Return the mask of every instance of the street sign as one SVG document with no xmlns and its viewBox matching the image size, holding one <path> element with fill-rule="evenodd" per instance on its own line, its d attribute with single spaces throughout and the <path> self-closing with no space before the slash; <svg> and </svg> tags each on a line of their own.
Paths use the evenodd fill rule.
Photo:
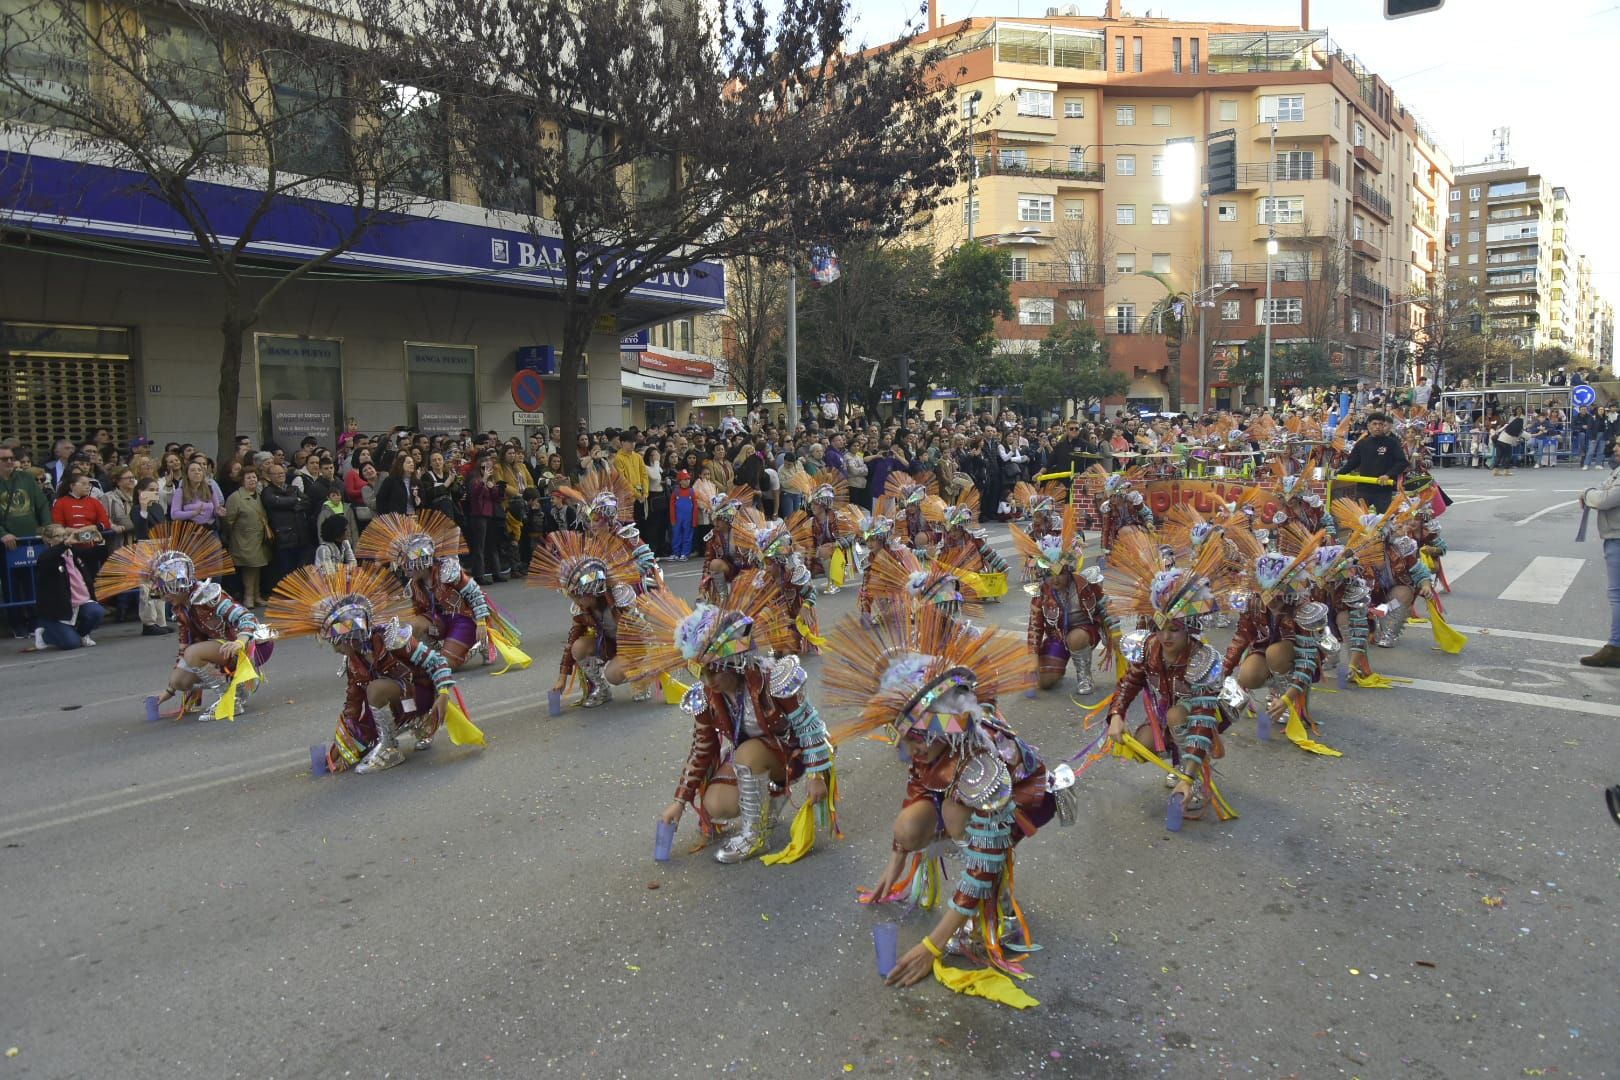
<svg viewBox="0 0 1620 1080">
<path fill-rule="evenodd" d="M 537 372 L 525 369 L 517 372 L 512 380 L 511 392 L 514 403 L 525 413 L 536 413 L 543 404 L 545 391 L 544 381 Z"/>
<path fill-rule="evenodd" d="M 544 413 L 540 412 L 527 412 L 520 409 L 513 412 L 513 425 L 520 428 L 535 427 L 543 428 L 547 426 Z"/>
<path fill-rule="evenodd" d="M 1595 401 L 1595 390 L 1589 385 L 1581 385 L 1573 388 L 1571 396 L 1574 406 L 1591 406 Z"/>
</svg>

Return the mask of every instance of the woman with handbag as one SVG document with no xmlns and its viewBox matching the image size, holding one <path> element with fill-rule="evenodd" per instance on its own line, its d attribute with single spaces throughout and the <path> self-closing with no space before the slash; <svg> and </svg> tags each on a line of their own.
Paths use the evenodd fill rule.
<svg viewBox="0 0 1620 1080">
<path fill-rule="evenodd" d="M 240 486 L 226 501 L 225 515 L 227 548 L 240 576 L 243 606 L 250 609 L 263 607 L 266 599 L 260 595 L 260 577 L 264 566 L 268 565 L 274 537 L 259 491 L 259 474 L 256 468 L 243 469 Z"/>
<path fill-rule="evenodd" d="M 1492 440 L 1495 453 L 1493 464 L 1493 476 L 1513 476 L 1512 460 L 1515 449 L 1522 440 L 1524 432 L 1523 408 L 1515 408 L 1510 419 L 1493 427 Z"/>
</svg>

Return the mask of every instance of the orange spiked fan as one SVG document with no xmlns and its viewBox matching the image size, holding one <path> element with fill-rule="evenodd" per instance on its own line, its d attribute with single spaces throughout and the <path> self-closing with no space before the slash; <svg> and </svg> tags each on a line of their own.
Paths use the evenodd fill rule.
<svg viewBox="0 0 1620 1080">
<path fill-rule="evenodd" d="M 1059 533 L 1036 537 L 1016 525 L 1010 526 L 1010 535 L 1018 554 L 1044 576 L 1055 575 L 1066 569 L 1076 573 L 1084 563 L 1083 546 L 1080 536 L 1080 505 L 1072 500 L 1064 509 Z"/>
<path fill-rule="evenodd" d="M 365 528 L 355 546 L 355 554 L 361 559 L 388 563 L 397 571 L 407 573 L 426 569 L 439 559 L 451 558 L 467 552 L 468 546 L 454 520 L 435 510 L 423 510 L 413 517 L 400 514 L 384 514 L 377 517 Z"/>
<path fill-rule="evenodd" d="M 589 521 L 615 520 L 622 524 L 634 520 L 634 496 L 627 484 L 615 468 L 590 468 L 584 475 L 578 488 L 562 486 L 555 489 L 554 495 L 579 505 Z"/>
<path fill-rule="evenodd" d="M 813 477 L 799 468 L 789 476 L 787 488 L 803 497 L 807 504 L 818 504 L 829 507 L 848 505 L 850 497 L 850 488 L 846 477 L 841 471 L 828 468 Z"/>
<path fill-rule="evenodd" d="M 269 600 L 266 617 L 283 637 L 319 636 L 331 645 L 346 640 L 364 640 L 389 621 L 409 616 L 412 608 L 408 597 L 397 589 L 388 567 L 373 563 L 356 566 L 337 564 L 326 573 L 314 566 L 301 567 L 279 581 Z"/>
<path fill-rule="evenodd" d="M 868 588 L 874 602 L 893 604 L 911 611 L 928 604 L 939 605 L 960 618 L 975 618 L 983 611 L 978 588 L 979 575 L 983 570 L 983 559 L 976 550 L 959 551 L 948 557 L 932 559 L 926 566 L 910 548 L 884 548 L 877 552 L 872 562 Z"/>
<path fill-rule="evenodd" d="M 640 571 L 630 550 L 613 537 L 593 534 L 589 536 L 573 531 L 560 531 L 549 534 L 545 544 L 534 551 L 527 580 L 528 585 L 555 589 L 573 597 L 612 596 L 616 603 L 640 581 Z"/>
<path fill-rule="evenodd" d="M 1134 530 L 1122 533 L 1109 553 L 1105 584 L 1111 614 L 1152 620 L 1160 630 L 1180 621 L 1201 616 L 1215 610 L 1217 594 L 1230 585 L 1233 575 L 1227 564 L 1223 545 L 1204 544 L 1197 551 L 1190 566 L 1183 568 L 1165 568 L 1153 536 L 1145 531 Z"/>
<path fill-rule="evenodd" d="M 187 594 L 200 581 L 234 572 L 235 566 L 214 532 L 190 522 L 167 522 L 154 527 L 149 540 L 124 545 L 110 555 L 94 581 L 98 595 L 112 596 L 146 585 L 163 595 L 176 596 Z"/>
<path fill-rule="evenodd" d="M 633 615 L 621 622 L 617 657 L 625 663 L 629 681 L 640 682 L 690 666 L 739 667 L 752 660 L 793 652 L 795 641 L 781 589 L 765 574 L 746 572 L 737 576 L 720 606 L 702 602 L 692 606 L 669 590 L 650 591 L 637 599 Z"/>
<path fill-rule="evenodd" d="M 921 504 L 925 498 L 932 496 L 937 497 L 939 489 L 933 474 L 928 471 L 919 472 L 915 477 L 908 473 L 897 470 L 890 473 L 886 481 L 883 495 L 894 499 L 899 506 L 906 507 Z"/>
</svg>

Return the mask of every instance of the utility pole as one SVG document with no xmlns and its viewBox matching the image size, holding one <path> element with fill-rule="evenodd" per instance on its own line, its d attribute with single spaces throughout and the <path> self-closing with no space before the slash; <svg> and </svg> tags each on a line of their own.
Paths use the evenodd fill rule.
<svg viewBox="0 0 1620 1080">
<path fill-rule="evenodd" d="M 1269 228 L 1266 249 L 1266 283 L 1264 309 L 1263 374 L 1262 407 L 1269 408 L 1271 399 L 1271 326 L 1273 319 L 1273 282 L 1272 259 L 1277 250 L 1275 189 L 1276 157 L 1275 144 L 1278 126 L 1274 115 L 1272 119 L 1270 138 L 1270 159 L 1268 163 L 1268 216 Z"/>
<path fill-rule="evenodd" d="M 784 398 L 787 411 L 786 427 L 789 434 L 796 430 L 798 423 L 797 352 L 797 301 L 796 264 L 790 266 L 790 275 L 787 294 L 786 359 L 785 391 Z"/>
</svg>

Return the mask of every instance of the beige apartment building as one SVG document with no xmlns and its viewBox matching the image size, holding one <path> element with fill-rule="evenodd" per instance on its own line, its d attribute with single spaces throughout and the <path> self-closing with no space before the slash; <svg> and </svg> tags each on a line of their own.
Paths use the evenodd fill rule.
<svg viewBox="0 0 1620 1080">
<path fill-rule="evenodd" d="M 1346 375 L 1376 378 L 1382 360 L 1392 377 L 1399 366 L 1393 350 L 1381 352 L 1381 331 L 1405 339 L 1422 309 L 1399 301 L 1429 288 L 1444 255 L 1440 216 L 1450 197 L 1451 165 L 1417 116 L 1399 102 L 1385 82 L 1318 30 L 1126 17 L 1113 0 L 1102 18 L 1054 7 L 1044 19 L 975 18 L 941 26 L 929 36 L 954 39 L 949 70 L 973 152 L 977 175 L 951 192 L 955 200 L 920 226 L 942 250 L 974 237 L 1009 249 L 1017 318 L 999 328 L 1003 350 L 1030 351 L 1054 324 L 1085 318 L 1109 336 L 1111 361 L 1132 379 L 1128 400 L 1143 407 L 1193 410 L 1246 399 L 1226 375 L 1265 319 L 1268 241 L 1276 241 L 1270 267 L 1272 341 L 1279 357 L 1293 341 L 1328 341 Z M 1225 131 L 1236 140 L 1237 190 L 1204 198 L 1207 145 Z M 1181 302 L 1181 325 L 1156 317 L 1167 297 Z M 1287 366 L 1279 359 L 1273 384 L 1287 386 Z"/>
<path fill-rule="evenodd" d="M 1522 348 L 1540 348 L 1553 344 L 1552 291 L 1554 280 L 1554 244 L 1555 189 L 1537 171 L 1501 162 L 1489 162 L 1458 168 L 1448 216 L 1447 260 L 1450 279 L 1458 288 L 1481 289 L 1492 332 L 1505 336 Z"/>
</svg>

